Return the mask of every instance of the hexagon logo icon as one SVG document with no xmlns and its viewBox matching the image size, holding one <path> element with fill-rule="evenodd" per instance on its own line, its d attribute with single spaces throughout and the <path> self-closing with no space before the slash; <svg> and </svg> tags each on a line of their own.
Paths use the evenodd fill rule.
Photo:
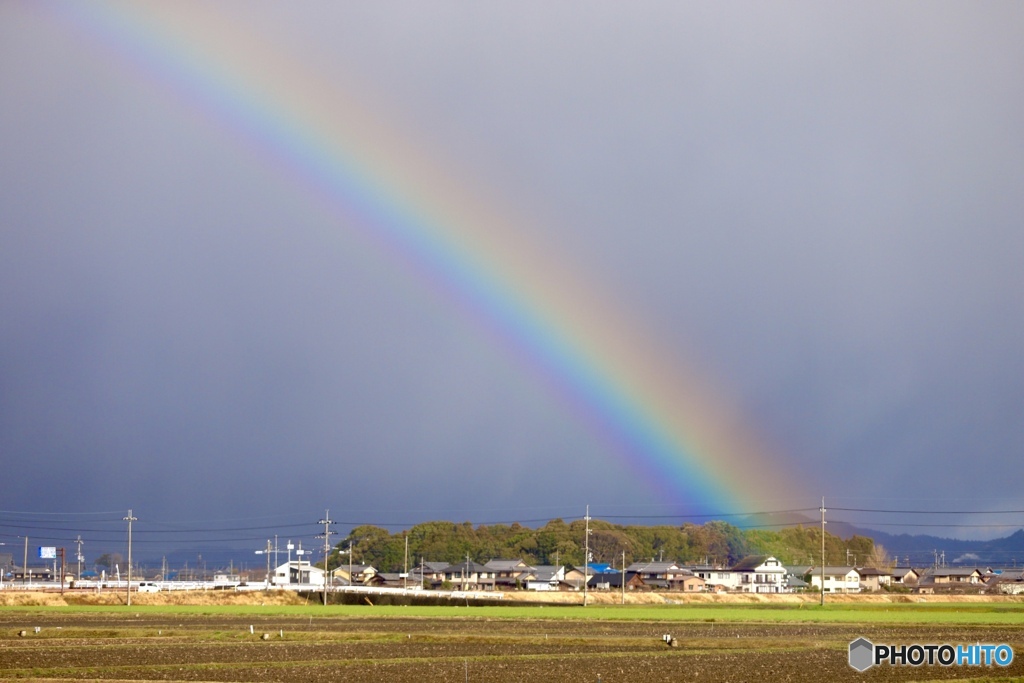
<svg viewBox="0 0 1024 683">
<path fill-rule="evenodd" d="M 873 643 L 865 638 L 861 637 L 849 643 L 849 665 L 859 672 L 864 672 L 874 664 L 874 648 Z"/>
</svg>

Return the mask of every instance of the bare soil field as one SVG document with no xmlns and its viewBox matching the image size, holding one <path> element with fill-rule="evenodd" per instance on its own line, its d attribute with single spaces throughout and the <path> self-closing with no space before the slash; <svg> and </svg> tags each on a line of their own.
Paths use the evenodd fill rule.
<svg viewBox="0 0 1024 683">
<path fill-rule="evenodd" d="M 180 614 L 173 612 L 41 609 L 0 609 L 0 680 L 155 681 L 393 681 L 397 683 L 431 681 L 699 681 L 706 683 L 721 681 L 910 681 L 967 678 L 1004 681 L 1024 679 L 1024 655 L 1008 667 L 876 667 L 861 675 L 847 665 L 847 644 L 859 636 L 888 643 L 1009 643 L 1016 653 L 1024 653 L 1024 626 L 817 624 L 758 624 L 756 609 L 746 623 L 573 619 L 543 617 L 508 619 L 476 616 L 470 607 L 464 617 L 422 618 L 378 615 L 373 608 L 347 617 L 327 607 L 323 614 L 284 615 Z M 677 639 L 678 647 L 668 647 L 661 638 L 666 632 Z"/>
<path fill-rule="evenodd" d="M 639 592 L 626 594 L 624 598 L 617 591 L 590 592 L 587 598 L 591 605 L 617 605 L 623 602 L 628 605 L 694 604 L 698 605 L 817 605 L 820 599 L 817 593 L 790 594 L 712 593 Z M 308 603 L 310 599 L 292 591 L 277 590 L 268 592 L 202 591 L 163 591 L 155 593 L 132 593 L 132 603 L 139 605 L 299 605 Z M 58 591 L 9 591 L 0 591 L 0 606 L 125 605 L 126 597 L 123 591 L 107 590 L 102 592 L 69 590 L 62 594 Z M 828 604 L 905 604 L 909 603 L 1024 604 L 1024 596 L 961 595 L 925 596 L 891 593 L 827 595 Z M 510 603 L 526 602 L 559 605 L 578 605 L 583 603 L 583 594 L 578 592 L 547 592 L 520 591 L 502 593 L 502 601 Z"/>
</svg>

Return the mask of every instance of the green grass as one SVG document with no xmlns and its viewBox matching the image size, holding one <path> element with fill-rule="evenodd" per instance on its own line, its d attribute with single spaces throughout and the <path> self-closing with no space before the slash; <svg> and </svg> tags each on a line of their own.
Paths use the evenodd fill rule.
<svg viewBox="0 0 1024 683">
<path fill-rule="evenodd" d="M 527 606 L 519 605 L 476 607 L 432 606 L 291 605 L 157 606 L 153 605 L 109 606 L 4 607 L 0 610 L 36 614 L 73 613 L 114 614 L 162 614 L 216 616 L 264 616 L 319 617 L 517 619 L 666 621 L 782 623 L 949 624 L 1024 625 L 1024 603 L 992 603 L 976 604 L 954 603 L 847 604 L 834 605 L 754 605 L 576 606 Z"/>
</svg>

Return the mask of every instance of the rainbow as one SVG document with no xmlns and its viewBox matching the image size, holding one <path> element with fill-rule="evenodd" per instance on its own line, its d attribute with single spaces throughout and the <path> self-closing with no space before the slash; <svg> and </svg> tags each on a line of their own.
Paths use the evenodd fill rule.
<svg viewBox="0 0 1024 683">
<path fill-rule="evenodd" d="M 400 136 L 379 111 L 365 111 L 366 98 L 357 88 L 324 81 L 321 76 L 243 30 L 208 3 L 71 3 L 46 10 L 55 22 L 69 26 L 93 48 L 108 53 L 137 76 L 171 92 L 186 107 L 215 122 L 291 182 L 298 182 L 336 216 L 361 227 L 366 237 L 419 274 L 474 319 L 564 401 L 574 419 L 582 419 L 647 481 L 660 500 L 682 511 L 748 511 L 769 501 L 793 503 L 793 473 L 772 470 L 778 460 L 736 423 L 709 383 L 682 368 L 677 357 L 659 348 L 593 287 L 524 237 L 515 211 L 440 163 L 440 156 Z"/>
</svg>

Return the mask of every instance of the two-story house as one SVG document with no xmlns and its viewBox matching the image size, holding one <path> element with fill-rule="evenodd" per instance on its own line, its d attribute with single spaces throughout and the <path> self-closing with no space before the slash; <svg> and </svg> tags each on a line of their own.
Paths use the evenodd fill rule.
<svg viewBox="0 0 1024 683">
<path fill-rule="evenodd" d="M 781 593 L 786 591 L 786 569 L 778 559 L 772 556 L 749 556 L 741 560 L 731 568 L 732 574 L 737 577 L 738 590 L 742 592 L 761 593 Z"/>
<path fill-rule="evenodd" d="M 827 566 L 823 567 L 824 575 L 824 593 L 859 593 L 861 589 L 860 584 L 860 576 L 856 568 L 848 566 Z M 822 567 L 812 567 L 810 575 L 811 587 L 820 591 L 822 586 Z"/>
<path fill-rule="evenodd" d="M 449 565 L 444 571 L 445 581 L 451 584 L 455 590 L 495 590 L 495 573 L 484 565 L 467 560 L 462 562 Z"/>
<path fill-rule="evenodd" d="M 689 569 L 674 562 L 652 562 L 635 562 L 626 568 L 627 573 L 634 573 L 639 575 L 645 587 L 653 589 L 688 591 L 692 592 L 703 589 L 705 581 Z"/>
<path fill-rule="evenodd" d="M 519 559 L 493 559 L 483 565 L 494 574 L 495 585 L 500 588 L 506 590 L 521 587 L 522 582 L 521 577 L 532 568 L 523 561 Z"/>
</svg>

